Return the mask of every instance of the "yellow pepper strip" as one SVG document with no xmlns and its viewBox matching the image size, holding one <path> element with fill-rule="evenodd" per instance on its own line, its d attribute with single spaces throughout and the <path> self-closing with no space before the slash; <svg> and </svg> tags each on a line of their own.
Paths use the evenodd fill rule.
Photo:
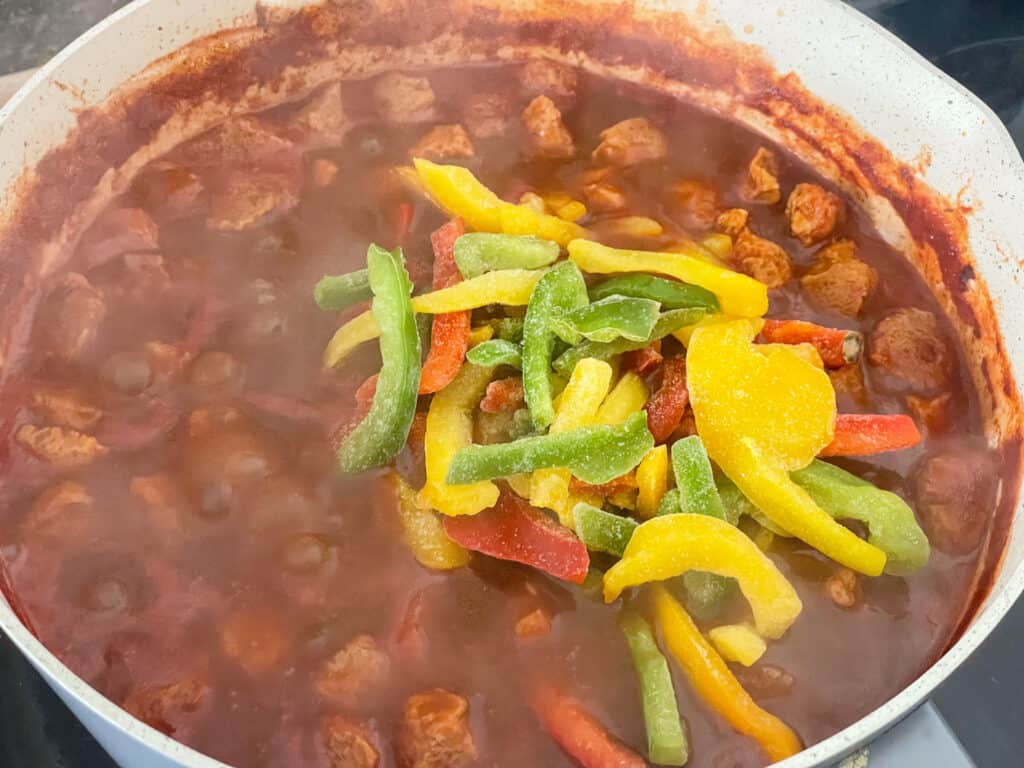
<svg viewBox="0 0 1024 768">
<path fill-rule="evenodd" d="M 733 249 L 733 243 L 732 239 L 729 235 L 718 233 L 714 233 L 705 237 L 700 241 L 699 245 L 713 255 L 715 259 L 723 261 L 728 259 Z"/>
<path fill-rule="evenodd" d="M 618 492 L 608 498 L 608 501 L 614 506 L 631 512 L 635 512 L 637 503 L 638 493 L 637 489 L 630 489 Z"/>
<path fill-rule="evenodd" d="M 760 321 L 735 320 L 704 325 L 693 331 L 687 356 L 687 381 L 698 431 L 711 458 L 753 504 L 776 525 L 845 566 L 873 577 L 882 573 L 887 557 L 881 549 L 864 541 L 821 509 L 806 491 L 791 480 L 788 473 L 806 467 L 833 438 L 836 408 L 834 391 L 826 373 L 787 346 L 751 344 L 760 329 Z"/>
<path fill-rule="evenodd" d="M 723 313 L 741 317 L 759 317 L 764 315 L 768 308 L 767 287 L 748 276 L 713 265 L 699 257 L 688 253 L 670 253 L 615 249 L 587 240 L 574 240 L 568 244 L 569 257 L 586 273 L 601 274 L 644 272 L 666 275 L 711 291 L 718 298 Z"/>
<path fill-rule="evenodd" d="M 642 216 L 624 216 L 602 221 L 594 227 L 602 236 L 636 237 L 634 238 L 657 237 L 664 233 L 664 227 L 657 221 L 651 218 Z"/>
<path fill-rule="evenodd" d="M 493 369 L 466 364 L 452 382 L 433 397 L 428 411 L 424 438 L 426 483 L 419 496 L 421 505 L 434 509 L 448 516 L 473 515 L 496 504 L 500 490 L 493 482 L 483 481 L 457 486 L 448 485 L 445 480 L 453 455 L 473 442 L 473 413 L 492 377 Z"/>
<path fill-rule="evenodd" d="M 651 581 L 662 581 L 692 571 L 702 571 L 735 578 L 752 611 L 758 632 L 765 637 L 778 638 L 786 632 L 802 610 L 802 604 L 796 592 L 770 559 L 739 529 L 725 521 L 708 515 L 673 514 L 656 517 L 643 523 L 635 530 L 622 558 L 606 572 L 603 582 L 604 600 L 609 603 L 617 599 L 624 589 Z"/>
<path fill-rule="evenodd" d="M 636 374 L 632 372 L 626 372 L 618 381 L 599 408 L 593 422 L 599 425 L 617 425 L 622 423 L 631 415 L 642 409 L 649 396 L 649 391 L 643 380 Z"/>
<path fill-rule="evenodd" d="M 514 493 L 524 499 L 529 499 L 530 495 L 532 478 L 531 474 L 517 474 L 506 477 L 505 480 Z"/>
<path fill-rule="evenodd" d="M 538 211 L 528 205 L 515 205 L 504 201 L 484 185 L 468 170 L 459 166 L 439 165 L 417 157 L 413 162 L 421 181 L 434 202 L 451 215 L 461 217 L 470 230 L 518 235 L 532 235 L 557 242 L 564 247 L 571 239 L 586 236 L 587 231 L 575 224 Z"/>
<path fill-rule="evenodd" d="M 592 358 L 584 358 L 574 368 L 569 381 L 560 397 L 558 406 L 549 433 L 554 434 L 571 431 L 592 424 L 598 409 L 608 393 L 612 375 L 611 366 L 606 362 Z M 533 506 L 549 508 L 557 513 L 562 524 L 572 528 L 572 519 L 569 488 L 572 474 L 564 468 L 536 470 L 532 475 L 530 501 Z"/>
<path fill-rule="evenodd" d="M 494 327 L 491 325 L 481 325 L 471 329 L 469 337 L 469 347 L 471 348 L 491 339 L 494 334 Z"/>
<path fill-rule="evenodd" d="M 420 505 L 415 490 L 396 475 L 395 480 L 398 486 L 400 520 L 403 531 L 403 539 L 417 561 L 425 567 L 440 570 L 449 570 L 465 566 L 470 561 L 468 552 L 451 540 L 445 533 L 441 522 L 433 511 Z"/>
<path fill-rule="evenodd" d="M 744 623 L 715 627 L 708 632 L 708 637 L 720 654 L 728 661 L 736 662 L 748 667 L 756 663 L 767 650 L 767 644 L 751 625 Z"/>
<path fill-rule="evenodd" d="M 803 748 L 800 739 L 783 721 L 759 707 L 737 681 L 725 662 L 702 635 L 685 609 L 661 585 L 654 586 L 654 612 L 668 649 L 683 669 L 691 685 L 699 696 L 737 731 L 753 738 L 761 747 L 773 763 L 798 753 Z"/>
<path fill-rule="evenodd" d="M 533 289 L 543 272 L 538 270 L 509 269 L 490 272 L 443 289 L 412 297 L 412 304 L 414 311 L 421 314 L 443 314 L 475 309 L 493 304 L 509 306 L 526 306 Z M 352 319 L 338 329 L 326 347 L 323 358 L 325 368 L 335 368 L 358 346 L 379 337 L 379 328 L 371 311 L 366 311 Z"/>
<path fill-rule="evenodd" d="M 558 207 L 556 211 L 558 217 L 566 221 L 572 222 L 576 222 L 586 216 L 588 212 L 586 206 L 581 202 L 576 200 L 572 200 Z"/>
<path fill-rule="evenodd" d="M 638 489 L 637 510 L 640 517 L 647 519 L 655 516 L 662 499 L 667 491 L 668 483 L 668 468 L 669 464 L 668 449 L 667 445 L 659 445 L 648 452 L 637 468 L 636 475 Z"/>
</svg>

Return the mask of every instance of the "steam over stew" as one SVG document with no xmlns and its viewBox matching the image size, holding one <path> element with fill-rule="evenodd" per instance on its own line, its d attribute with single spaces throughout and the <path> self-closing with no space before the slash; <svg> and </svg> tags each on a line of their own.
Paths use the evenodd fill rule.
<svg viewBox="0 0 1024 768">
<path fill-rule="evenodd" d="M 658 95 L 539 61 L 523 65 L 402 73 L 326 87 L 301 104 L 229 120 L 150 164 L 84 236 L 69 269 L 49 285 L 37 312 L 27 373 L 6 390 L 0 541 L 13 601 L 40 638 L 79 675 L 145 723 L 234 766 L 456 768 L 463 766 L 680 766 L 755 768 L 793 754 L 869 712 L 920 674 L 946 648 L 969 610 L 1002 468 L 983 442 L 978 405 L 953 333 L 919 276 L 874 234 L 860 211 L 808 168 L 746 130 Z"/>
</svg>

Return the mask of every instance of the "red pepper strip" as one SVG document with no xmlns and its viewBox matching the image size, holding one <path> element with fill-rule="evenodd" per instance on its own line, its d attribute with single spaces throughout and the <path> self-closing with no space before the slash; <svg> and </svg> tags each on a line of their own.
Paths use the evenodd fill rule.
<svg viewBox="0 0 1024 768">
<path fill-rule="evenodd" d="M 360 408 L 368 408 L 372 402 L 376 391 L 378 374 L 373 374 L 362 382 L 355 392 L 355 401 Z"/>
<path fill-rule="evenodd" d="M 818 456 L 866 456 L 913 447 L 922 441 L 921 435 L 913 419 L 906 415 L 875 415 L 841 414 L 836 417 L 834 440 L 820 452 Z"/>
<path fill-rule="evenodd" d="M 542 511 L 533 507 L 514 494 L 505 491 L 495 506 L 474 516 L 445 517 L 443 522 L 446 534 L 460 546 L 497 558 L 529 565 L 556 577 L 579 585 L 585 580 L 589 566 L 589 555 L 584 544 L 567 529 L 558 524 Z"/>
<path fill-rule="evenodd" d="M 686 385 L 686 367 L 684 358 L 669 358 L 662 363 L 662 382 L 649 399 L 645 406 L 648 422 L 648 427 L 656 443 L 661 443 L 668 439 L 679 426 L 685 414 L 689 399 L 689 395 Z"/>
<path fill-rule="evenodd" d="M 511 412 L 522 406 L 525 401 L 523 384 L 521 377 L 510 377 L 493 381 L 488 384 L 485 394 L 480 403 L 480 410 L 487 413 Z"/>
<path fill-rule="evenodd" d="M 441 390 L 453 380 L 462 366 L 469 344 L 471 311 L 464 311 L 438 315 L 433 318 L 430 349 L 422 369 L 419 394 L 432 394 Z M 433 287 L 436 291 L 458 283 L 462 279 L 454 258 L 454 246 L 456 241 L 466 231 L 462 219 L 454 218 L 430 235 L 435 257 Z"/>
<path fill-rule="evenodd" d="M 662 362 L 664 358 L 661 354 L 661 341 L 657 340 L 649 346 L 638 350 L 628 351 L 622 355 L 622 369 L 626 371 L 632 371 L 642 376 L 646 374 Z"/>
<path fill-rule="evenodd" d="M 789 344 L 811 343 L 819 353 L 826 367 L 837 368 L 859 361 L 863 347 L 863 335 L 856 331 L 830 328 L 803 321 L 766 320 L 762 332 L 762 336 L 766 342 Z"/>
<path fill-rule="evenodd" d="M 638 755 L 616 739 L 575 699 L 559 692 L 549 685 L 539 685 L 532 697 L 532 704 L 544 727 L 560 747 L 584 768 L 646 768 L 647 763 Z"/>
<path fill-rule="evenodd" d="M 603 484 L 592 485 L 572 476 L 570 483 L 570 492 L 580 496 L 597 496 L 603 498 L 614 496 L 619 493 L 635 490 L 637 486 L 635 472 L 630 472 Z"/>
<path fill-rule="evenodd" d="M 414 205 L 403 201 L 396 209 L 394 218 L 396 235 L 396 245 L 399 247 L 404 247 L 407 241 L 412 225 L 415 212 Z"/>
</svg>

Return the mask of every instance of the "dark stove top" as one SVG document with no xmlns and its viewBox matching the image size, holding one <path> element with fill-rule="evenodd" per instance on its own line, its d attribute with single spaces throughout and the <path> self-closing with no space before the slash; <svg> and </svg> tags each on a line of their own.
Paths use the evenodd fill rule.
<svg viewBox="0 0 1024 768">
<path fill-rule="evenodd" d="M 1019 147 L 1024 148 L 1024 3 L 1019 0 L 847 0 L 849 4 L 874 18 L 987 101 L 1009 127 Z M 1024 764 L 1024 708 L 1018 704 L 1024 680 L 1024 657 L 1018 640 L 1024 637 L 1024 606 L 1022 602 L 968 663 L 934 697 L 940 713 L 980 768 L 1003 768 Z M 0 637 L 0 680 L 4 681 L 0 702 L 0 766 L 7 768 L 117 768 L 5 638 Z M 75 36 L 123 4 L 126 0 L 0 0 L 0 74 L 39 65 Z M 935 743 L 943 738 L 941 720 L 928 709 L 914 723 L 893 735 L 876 753 L 877 758 L 894 752 L 892 740 L 915 738 Z M 923 748 L 919 754 L 882 763 L 903 768 L 945 768 L 953 762 Z"/>
</svg>

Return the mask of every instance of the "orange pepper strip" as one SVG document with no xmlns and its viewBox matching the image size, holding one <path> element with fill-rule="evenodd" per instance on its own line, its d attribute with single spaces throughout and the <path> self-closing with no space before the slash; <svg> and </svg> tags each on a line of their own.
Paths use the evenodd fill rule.
<svg viewBox="0 0 1024 768">
<path fill-rule="evenodd" d="M 481 411 L 487 413 L 512 412 L 525 404 L 524 390 L 521 377 L 516 376 L 493 381 L 488 384 L 485 394 L 479 405 Z"/>
<path fill-rule="evenodd" d="M 740 684 L 722 658 L 702 635 L 685 609 L 660 584 L 652 587 L 655 616 L 669 650 L 682 668 L 695 692 L 737 731 L 753 738 L 761 747 L 773 763 L 794 755 L 803 749 L 802 743 L 794 731 L 781 720 L 758 706 Z"/>
<path fill-rule="evenodd" d="M 866 456 L 913 447 L 921 442 L 921 435 L 913 419 L 906 415 L 879 415 L 841 414 L 836 417 L 834 439 L 818 455 L 823 457 L 832 456 Z"/>
<path fill-rule="evenodd" d="M 447 386 L 459 372 L 468 349 L 471 329 L 471 311 L 461 311 L 437 315 L 433 318 L 430 348 L 422 369 L 419 394 L 433 394 Z M 461 281 L 461 275 L 454 259 L 454 242 L 466 231 L 462 219 L 454 218 L 430 235 L 435 257 L 433 283 L 434 290 L 447 288 Z"/>
<path fill-rule="evenodd" d="M 839 368 L 858 361 L 863 348 L 863 335 L 856 331 L 824 327 L 808 322 L 800 321 L 766 320 L 761 335 L 766 341 L 774 343 L 793 344 L 809 343 L 817 350 L 826 366 L 830 368 Z"/>
<path fill-rule="evenodd" d="M 662 364 L 662 380 L 660 385 L 650 398 L 644 407 L 647 414 L 648 426 L 657 444 L 667 440 L 681 423 L 689 401 L 689 395 L 686 383 L 686 364 L 684 358 L 667 358 Z"/>
</svg>

